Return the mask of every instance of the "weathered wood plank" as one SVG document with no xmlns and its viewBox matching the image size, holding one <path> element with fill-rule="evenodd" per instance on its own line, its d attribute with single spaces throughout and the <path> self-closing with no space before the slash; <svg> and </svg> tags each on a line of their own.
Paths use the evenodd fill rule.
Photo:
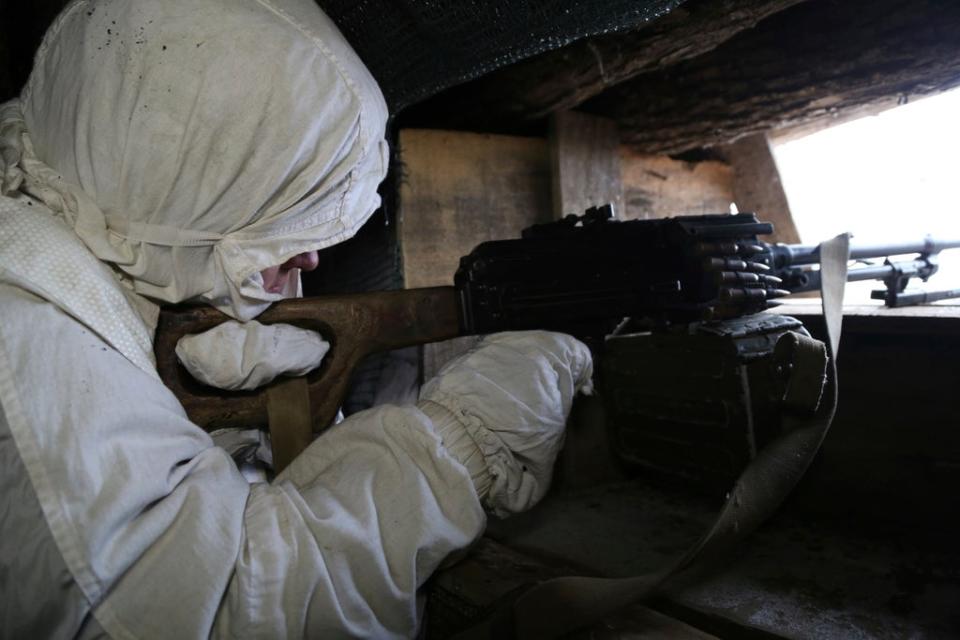
<svg viewBox="0 0 960 640">
<path fill-rule="evenodd" d="M 524 226 L 551 220 L 550 181 L 547 143 L 542 139 L 427 130 L 405 130 L 400 133 L 399 145 L 401 168 L 399 215 L 399 230 L 406 288 L 451 285 L 460 258 L 482 241 L 517 237 Z"/>
<path fill-rule="evenodd" d="M 797 125 L 879 105 L 888 105 L 892 96 L 917 98 L 960 85 L 960 3 L 943 0 L 849 0 L 845 2 L 810 0 L 768 18 L 752 30 L 741 33 L 709 53 L 659 72 L 645 74 L 615 87 L 580 108 L 618 120 L 623 141 L 648 153 L 675 153 L 694 148 L 727 143 L 744 136 L 779 127 Z"/>
<path fill-rule="evenodd" d="M 552 187 L 554 216 L 558 218 L 571 213 L 579 215 L 588 208 L 611 203 L 617 213 L 623 211 L 623 198 L 618 133 L 616 123 L 608 119 L 570 111 L 556 113 L 552 119 L 550 141 L 551 164 L 553 171 Z"/>
<path fill-rule="evenodd" d="M 659 218 L 684 214 L 724 213 L 728 211 L 730 203 L 734 201 L 733 169 L 729 164 L 715 160 L 696 162 L 687 162 L 660 156 L 640 154 L 626 147 L 621 147 L 622 180 L 624 193 L 623 219 L 640 219 Z"/>
<path fill-rule="evenodd" d="M 940 301 L 936 304 L 893 308 L 889 308 L 880 303 L 872 304 L 844 304 L 844 317 L 851 316 L 893 318 L 937 318 L 952 319 L 956 320 L 954 328 L 960 332 L 960 300 Z M 772 312 L 788 315 L 821 315 L 821 303 L 820 298 L 804 300 L 792 300 L 775 308 Z"/>
<path fill-rule="evenodd" d="M 739 140 L 725 149 L 724 154 L 730 162 L 734 171 L 734 200 L 740 211 L 756 213 L 761 220 L 774 223 L 774 234 L 763 239 L 769 242 L 800 243 L 800 239 L 769 142 L 765 134 L 757 134 Z"/>
<path fill-rule="evenodd" d="M 547 142 L 543 139 L 485 135 L 460 132 L 424 130 L 402 130 L 399 139 L 401 175 L 399 202 L 399 239 L 402 256 L 405 288 L 451 285 L 460 259 L 483 241 L 518 237 L 524 227 L 551 220 L 549 155 Z M 423 350 L 423 379 L 429 379 L 448 361 L 476 344 L 476 338 L 468 337 L 425 346 Z"/>
</svg>

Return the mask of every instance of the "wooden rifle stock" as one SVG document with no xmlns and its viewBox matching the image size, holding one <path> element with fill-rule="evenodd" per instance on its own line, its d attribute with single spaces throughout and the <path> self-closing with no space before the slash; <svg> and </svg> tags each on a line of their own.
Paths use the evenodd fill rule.
<svg viewBox="0 0 960 640">
<path fill-rule="evenodd" d="M 318 332 L 332 345 L 320 368 L 306 376 L 310 402 L 313 434 L 318 433 L 331 424 L 340 407 L 353 371 L 361 359 L 372 353 L 453 338 L 461 334 L 455 289 L 451 287 L 427 288 L 294 299 L 277 302 L 256 319 L 263 324 L 287 323 Z M 267 394 L 272 387 L 283 383 L 283 378 L 254 391 L 226 391 L 209 387 L 195 380 L 178 361 L 174 351 L 178 340 L 185 335 L 200 333 L 231 318 L 207 306 L 175 306 L 161 310 L 154 346 L 159 375 L 178 398 L 192 421 L 207 431 L 225 427 L 247 427 L 262 426 L 268 423 Z"/>
</svg>

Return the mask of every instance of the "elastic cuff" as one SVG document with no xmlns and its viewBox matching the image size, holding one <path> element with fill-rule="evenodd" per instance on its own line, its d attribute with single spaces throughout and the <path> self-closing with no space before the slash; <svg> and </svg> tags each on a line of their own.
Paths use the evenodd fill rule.
<svg viewBox="0 0 960 640">
<path fill-rule="evenodd" d="M 455 459 L 465 466 L 473 482 L 477 494 L 481 501 L 485 500 L 492 484 L 492 478 L 482 451 L 470 435 L 462 422 L 457 419 L 456 415 L 444 406 L 431 400 L 421 400 L 417 406 L 432 422 L 437 433 L 445 447 Z"/>
</svg>

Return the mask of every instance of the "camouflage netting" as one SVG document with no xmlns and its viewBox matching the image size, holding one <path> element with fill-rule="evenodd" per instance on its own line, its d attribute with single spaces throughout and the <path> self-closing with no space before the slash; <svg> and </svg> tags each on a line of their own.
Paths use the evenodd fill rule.
<svg viewBox="0 0 960 640">
<path fill-rule="evenodd" d="M 319 4 L 336 23 L 370 69 L 381 86 L 393 113 L 446 88 L 476 78 L 505 65 L 563 46 L 584 37 L 632 29 L 673 9 L 684 0 L 474 0 L 463 2 L 452 0 L 318 0 Z"/>
</svg>

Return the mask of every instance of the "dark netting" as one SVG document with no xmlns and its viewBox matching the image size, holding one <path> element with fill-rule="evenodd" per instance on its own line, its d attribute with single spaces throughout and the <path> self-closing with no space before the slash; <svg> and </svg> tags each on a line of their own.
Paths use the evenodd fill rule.
<svg viewBox="0 0 960 640">
<path fill-rule="evenodd" d="M 563 46 L 584 37 L 632 29 L 676 7 L 684 0 L 599 0 L 580 2 L 573 0 L 477 0 L 458 2 L 451 0 L 318 0 L 319 5 L 334 20 L 378 81 L 394 113 L 407 106 L 449 87 L 478 77 L 505 65 Z"/>
</svg>

